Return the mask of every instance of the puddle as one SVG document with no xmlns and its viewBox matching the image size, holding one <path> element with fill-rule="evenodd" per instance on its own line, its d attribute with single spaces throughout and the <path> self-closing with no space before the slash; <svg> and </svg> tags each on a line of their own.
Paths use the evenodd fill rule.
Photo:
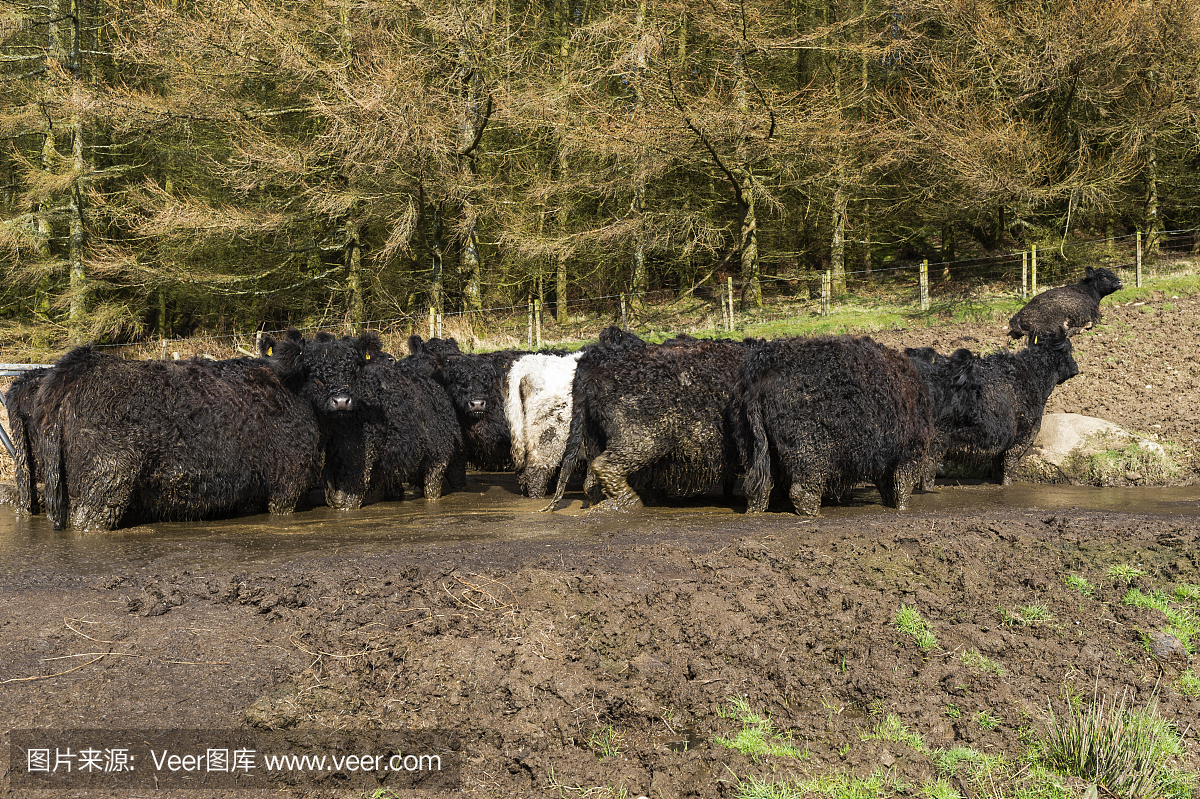
<svg viewBox="0 0 1200 799">
<path fill-rule="evenodd" d="M 647 535 L 682 524 L 692 529 L 732 528 L 746 521 L 743 499 L 711 496 L 675 501 L 633 513 L 585 514 L 578 494 L 569 494 L 562 510 L 553 514 L 537 513 L 547 502 L 520 497 L 513 475 L 473 474 L 470 491 L 449 494 L 436 503 L 419 499 L 375 504 L 356 512 L 342 512 L 318 505 L 286 516 L 261 515 L 203 522 L 148 524 L 108 533 L 55 532 L 44 515 L 17 514 L 11 506 L 0 504 L 0 583 L 26 582 L 43 572 L 91 575 L 166 570 L 210 571 L 265 567 L 305 557 L 366 556 L 404 546 L 495 540 L 557 542 L 645 530 Z M 1168 488 L 1099 488 L 1067 486 L 977 484 L 939 487 L 934 492 L 913 495 L 909 512 L 958 514 L 1033 509 L 1042 511 L 1075 510 L 1138 514 L 1200 516 L 1200 487 Z M 883 506 L 874 487 L 857 488 L 846 505 L 821 508 L 825 518 L 848 520 L 897 512 Z M 802 521 L 778 504 L 768 514 L 752 517 L 756 530 L 778 527 L 780 531 L 793 530 Z"/>
</svg>

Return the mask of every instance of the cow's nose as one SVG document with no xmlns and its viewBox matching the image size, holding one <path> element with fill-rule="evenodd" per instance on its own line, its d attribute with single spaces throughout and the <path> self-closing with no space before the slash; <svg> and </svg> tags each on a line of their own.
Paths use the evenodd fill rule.
<svg viewBox="0 0 1200 799">
<path fill-rule="evenodd" d="M 327 406 L 330 412 L 340 412 L 352 410 L 352 401 L 350 397 L 345 395 L 338 395 L 330 397 Z"/>
<path fill-rule="evenodd" d="M 486 400 L 481 400 L 477 399 L 468 401 L 468 410 L 473 413 L 483 413 L 486 409 Z"/>
</svg>

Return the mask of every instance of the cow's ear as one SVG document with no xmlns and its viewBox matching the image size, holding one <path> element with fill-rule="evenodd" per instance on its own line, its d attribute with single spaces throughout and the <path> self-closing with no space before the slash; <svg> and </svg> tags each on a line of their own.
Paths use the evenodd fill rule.
<svg viewBox="0 0 1200 799">
<path fill-rule="evenodd" d="M 411 355 L 420 355 L 424 350 L 424 346 L 423 341 L 420 336 L 416 334 L 411 334 L 407 342 L 409 353 Z"/>
<path fill-rule="evenodd" d="M 274 350 L 278 342 L 272 336 L 266 335 L 260 336 L 259 347 L 259 356 L 267 358 L 274 356 Z"/>
<path fill-rule="evenodd" d="M 272 343 L 264 352 L 266 359 L 272 370 L 282 379 L 288 379 L 301 373 L 304 368 L 305 343 L 302 337 L 297 339 L 290 336 L 280 341 Z"/>
<path fill-rule="evenodd" d="M 382 339 L 377 331 L 368 330 L 361 333 L 358 337 L 358 346 L 363 353 L 364 358 L 369 361 L 378 357 L 382 352 Z"/>
<path fill-rule="evenodd" d="M 1088 266 L 1084 268 L 1086 277 L 1090 277 L 1095 273 L 1093 267 Z"/>
<path fill-rule="evenodd" d="M 326 332 L 318 332 L 314 338 L 314 342 L 319 343 L 328 343 L 336 340 L 336 338 L 333 334 Z"/>
</svg>

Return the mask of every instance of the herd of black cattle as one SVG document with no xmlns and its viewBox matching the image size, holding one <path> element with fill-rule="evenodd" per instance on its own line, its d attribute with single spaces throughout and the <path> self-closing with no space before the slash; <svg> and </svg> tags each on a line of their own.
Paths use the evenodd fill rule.
<svg viewBox="0 0 1200 799">
<path fill-rule="evenodd" d="M 682 497 L 742 483 L 750 512 L 766 511 L 776 485 L 800 514 L 816 515 L 822 501 L 840 502 L 858 482 L 874 481 L 885 504 L 903 510 L 914 488 L 931 488 L 939 462 L 991 459 L 996 477 L 1007 484 L 1014 464 L 1038 434 L 1046 401 L 1055 386 L 1077 374 L 1070 334 L 1099 320 L 1099 301 L 1122 285 L 1109 269 L 1088 270 L 1084 281 L 1037 295 L 1010 323 L 1010 335 L 1028 337 L 1025 348 L 982 356 L 963 349 L 946 356 L 926 347 L 898 352 L 863 336 L 702 341 L 685 335 L 654 345 L 613 326 L 579 352 L 462 354 L 454 340 L 409 338 L 410 355 L 399 360 L 384 352 L 376 332 L 341 339 L 322 333 L 309 340 L 293 329 L 280 340 L 264 337 L 259 358 L 134 361 L 78 346 L 48 368 L 28 372 L 7 391 L 8 418 L 16 452 L 17 503 L 32 514 L 39 510 L 37 482 L 44 482 L 44 509 L 56 528 L 104 529 L 153 520 L 192 520 L 244 513 L 288 513 L 318 484 L 330 506 L 351 511 L 370 501 L 403 498 L 404 484 L 415 484 L 429 500 L 465 486 L 467 467 L 493 471 L 517 468 L 524 493 L 542 497 L 556 472 L 555 508 L 572 477 L 582 477 L 589 499 L 606 507 L 636 506 L 649 492 Z"/>
</svg>

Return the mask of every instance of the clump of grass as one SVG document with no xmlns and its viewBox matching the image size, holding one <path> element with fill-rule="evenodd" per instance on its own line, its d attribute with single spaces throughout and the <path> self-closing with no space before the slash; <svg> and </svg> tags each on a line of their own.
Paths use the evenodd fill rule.
<svg viewBox="0 0 1200 799">
<path fill-rule="evenodd" d="M 1009 627 L 1016 626 L 1030 626 L 1037 623 L 1051 621 L 1053 617 L 1044 603 L 1034 603 L 1018 609 L 1015 613 L 1002 606 L 998 606 L 998 612 L 1004 625 Z"/>
<path fill-rule="evenodd" d="M 1194 672 L 1189 670 L 1182 673 L 1176 682 L 1176 686 L 1180 693 L 1186 696 L 1194 698 L 1200 697 L 1200 679 Z"/>
<path fill-rule="evenodd" d="M 900 632 L 913 638 L 922 652 L 926 652 L 937 646 L 937 639 L 928 624 L 914 607 L 904 605 L 900 607 L 895 616 L 895 625 Z"/>
<path fill-rule="evenodd" d="M 1127 585 L 1131 584 L 1134 580 L 1146 574 L 1142 569 L 1124 564 L 1113 564 L 1106 572 L 1107 576 L 1115 581 L 1122 582 Z"/>
<path fill-rule="evenodd" d="M 614 757 L 620 753 L 620 746 L 623 740 L 623 734 L 615 729 L 610 725 L 606 725 L 593 731 L 588 739 L 589 748 L 601 759 L 608 757 Z"/>
<path fill-rule="evenodd" d="M 882 740 L 906 743 L 915 750 L 919 752 L 928 752 L 928 747 L 919 735 L 908 730 L 900 718 L 894 714 L 888 714 L 876 727 L 872 732 L 862 734 L 862 740 Z"/>
<path fill-rule="evenodd" d="M 751 710 L 748 701 L 740 697 L 734 697 L 730 700 L 730 710 L 718 713 L 723 718 L 735 718 L 742 726 L 731 738 L 719 737 L 712 739 L 714 743 L 733 749 L 756 759 L 765 755 L 803 759 L 808 756 L 807 752 L 799 748 L 792 739 L 791 735 L 778 733 L 769 717 L 761 715 Z"/>
<path fill-rule="evenodd" d="M 998 663 L 989 659 L 977 650 L 966 650 L 959 655 L 959 659 L 965 666 L 982 672 L 995 674 L 996 676 L 1003 677 L 1006 673 L 1003 667 Z"/>
<path fill-rule="evenodd" d="M 1033 624 L 1039 622 L 1050 621 L 1052 618 L 1047 606 L 1043 603 L 1034 603 L 1021 608 L 1018 612 L 1026 624 Z"/>
<path fill-rule="evenodd" d="M 1189 653 L 1195 654 L 1194 638 L 1200 631 L 1200 620 L 1193 605 L 1180 603 L 1172 604 L 1172 600 L 1162 590 L 1156 590 L 1148 594 L 1134 587 L 1128 591 L 1121 601 L 1128 606 L 1158 610 L 1166 617 L 1167 625 L 1162 631 L 1178 638 Z M 1190 597 L 1190 593 L 1184 593 Z"/>
<path fill-rule="evenodd" d="M 1094 595 L 1095 589 L 1086 578 L 1079 575 L 1070 575 L 1065 578 L 1065 584 L 1070 588 L 1077 591 L 1086 596 L 1090 597 Z"/>
<path fill-rule="evenodd" d="M 1143 709 L 1127 707 L 1127 694 L 1123 693 L 1119 701 L 1110 695 L 1106 700 L 1095 695 L 1091 704 L 1077 706 L 1069 701 L 1065 714 L 1060 718 L 1051 707 L 1044 748 L 1038 758 L 1047 766 L 1095 784 L 1113 795 L 1135 799 L 1151 799 L 1166 795 L 1168 784 L 1174 781 L 1167 762 L 1183 753 L 1180 739 L 1171 726 L 1158 715 L 1156 699 Z"/>
<path fill-rule="evenodd" d="M 934 755 L 934 762 L 939 774 L 946 775 L 953 775 L 963 771 L 994 770 L 1000 763 L 1000 755 L 985 755 L 970 747 L 955 747 L 948 750 L 938 750 Z"/>
<path fill-rule="evenodd" d="M 992 715 L 990 711 L 984 710 L 976 714 L 975 719 L 982 729 L 989 730 L 994 729 L 1000 725 L 1002 720 L 999 717 Z"/>
</svg>

